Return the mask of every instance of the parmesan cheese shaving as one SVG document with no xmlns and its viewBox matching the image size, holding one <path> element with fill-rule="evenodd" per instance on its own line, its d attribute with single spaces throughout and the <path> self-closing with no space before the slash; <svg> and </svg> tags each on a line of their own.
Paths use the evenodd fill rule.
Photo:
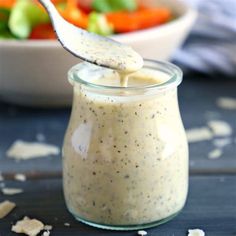
<svg viewBox="0 0 236 236">
<path fill-rule="evenodd" d="M 6 216 L 15 208 L 16 204 L 13 202 L 11 202 L 7 200 L 5 201 L 0 203 L 0 219 L 4 218 Z"/>
<path fill-rule="evenodd" d="M 42 236 L 50 236 L 50 231 L 45 231 Z"/>
<path fill-rule="evenodd" d="M 15 180 L 23 182 L 26 181 L 26 176 L 23 174 L 15 174 L 14 179 L 15 177 Z"/>
<path fill-rule="evenodd" d="M 217 148 L 218 149 L 215 149 L 208 153 L 208 158 L 211 159 L 216 159 L 220 158 L 221 155 L 222 157 L 222 150 Z"/>
<path fill-rule="evenodd" d="M 199 229 L 191 229 L 189 230 L 188 231 L 188 236 L 205 236 L 205 234 L 203 230 Z"/>
<path fill-rule="evenodd" d="M 208 122 L 208 125 L 212 131 L 215 137 L 216 136 L 230 136 L 232 133 L 232 129 L 231 127 L 227 122 L 219 120 L 213 120 Z"/>
<path fill-rule="evenodd" d="M 41 157 L 51 155 L 58 155 L 60 152 L 59 148 L 53 145 L 43 144 L 44 143 L 39 143 L 33 142 L 35 143 L 25 142 L 20 140 L 16 140 L 18 141 L 15 141 L 6 153 L 9 158 L 13 158 L 17 160 L 26 160 Z"/>
<path fill-rule="evenodd" d="M 50 225 L 45 225 L 44 228 L 44 230 L 50 231 L 50 229 L 51 231 L 53 227 Z"/>
<path fill-rule="evenodd" d="M 13 195 L 18 194 L 23 192 L 23 189 L 17 188 L 2 188 L 1 190 L 4 195 Z"/>
<path fill-rule="evenodd" d="M 141 231 L 138 231 L 138 235 L 143 236 L 147 235 L 147 232 L 143 230 L 139 230 Z"/>
<path fill-rule="evenodd" d="M 236 108 L 236 98 L 223 97 L 219 97 L 221 98 L 217 99 L 217 104 L 220 108 L 230 110 L 235 110 Z"/>
<path fill-rule="evenodd" d="M 23 220 L 17 221 L 16 225 L 12 226 L 12 228 L 11 230 L 16 233 L 23 233 L 29 236 L 35 236 L 41 231 L 44 229 L 44 224 L 40 221 L 35 219 L 31 219 L 27 217 L 24 217 Z"/>
<path fill-rule="evenodd" d="M 213 137 L 211 131 L 210 132 L 209 128 L 205 127 L 199 127 L 201 128 L 196 128 L 190 129 L 186 131 L 187 137 L 187 138 L 190 143 L 203 141 L 212 139 Z"/>
<path fill-rule="evenodd" d="M 186 129 L 187 138 L 190 143 L 204 141 L 213 139 L 215 137 L 227 137 L 231 135 L 232 133 L 232 129 L 230 125 L 226 122 L 221 120 L 212 120 L 208 122 L 208 127 L 204 127 L 194 128 L 187 130 Z M 220 145 L 218 140 L 218 143 L 216 140 L 216 146 L 218 145 L 220 146 L 221 144 L 223 148 L 224 145 L 227 145 L 227 143 L 231 143 L 227 139 L 226 144 L 223 143 L 223 140 Z"/>
</svg>

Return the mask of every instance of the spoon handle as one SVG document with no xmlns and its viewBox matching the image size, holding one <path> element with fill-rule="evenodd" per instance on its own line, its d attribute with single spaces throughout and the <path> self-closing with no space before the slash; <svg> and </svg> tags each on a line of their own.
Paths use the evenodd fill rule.
<svg viewBox="0 0 236 236">
<path fill-rule="evenodd" d="M 52 22 L 54 23 L 55 20 L 57 20 L 61 19 L 61 17 L 57 10 L 53 4 L 50 0 L 39 0 L 39 1 L 48 13 Z"/>
</svg>

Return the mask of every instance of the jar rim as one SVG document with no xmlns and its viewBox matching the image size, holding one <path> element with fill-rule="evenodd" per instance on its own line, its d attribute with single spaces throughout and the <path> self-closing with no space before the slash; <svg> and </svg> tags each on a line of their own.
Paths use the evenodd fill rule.
<svg viewBox="0 0 236 236">
<path fill-rule="evenodd" d="M 132 91 L 153 90 L 161 90 L 176 87 L 182 82 L 183 73 L 181 69 L 177 66 L 169 62 L 165 61 L 149 59 L 144 59 L 144 68 L 149 68 L 163 72 L 167 74 L 169 74 L 170 78 L 164 82 L 162 83 L 158 83 L 150 85 L 140 86 L 131 86 L 127 87 L 117 86 L 106 85 L 96 84 L 85 80 L 79 77 L 77 73 L 78 71 L 77 67 L 80 63 L 74 66 L 69 70 L 68 74 L 69 80 L 73 85 L 76 83 L 81 84 L 89 88 L 91 88 L 97 90 L 105 89 L 106 90 L 115 91 L 119 90 L 120 91 Z"/>
</svg>

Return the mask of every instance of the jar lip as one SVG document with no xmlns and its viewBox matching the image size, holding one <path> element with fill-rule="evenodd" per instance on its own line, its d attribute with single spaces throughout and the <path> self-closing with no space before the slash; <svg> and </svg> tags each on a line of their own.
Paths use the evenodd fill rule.
<svg viewBox="0 0 236 236">
<path fill-rule="evenodd" d="M 176 87 L 182 82 L 183 73 L 181 69 L 177 66 L 169 62 L 165 61 L 149 59 L 144 59 L 144 68 L 149 68 L 150 66 L 146 63 L 151 63 L 156 68 L 151 68 L 158 70 L 167 74 L 168 73 L 173 73 L 171 74 L 169 79 L 162 83 L 158 83 L 150 85 L 142 86 L 132 86 L 126 87 L 118 86 L 102 85 L 93 83 L 85 80 L 79 77 L 76 72 L 78 71 L 77 68 L 78 64 L 74 66 L 70 69 L 68 73 L 69 79 L 72 83 L 74 86 L 74 82 L 84 85 L 90 88 L 99 90 L 104 89 L 114 91 L 118 90 L 121 91 L 121 90 L 126 91 L 132 91 L 153 90 L 161 90 L 169 88 Z"/>
</svg>

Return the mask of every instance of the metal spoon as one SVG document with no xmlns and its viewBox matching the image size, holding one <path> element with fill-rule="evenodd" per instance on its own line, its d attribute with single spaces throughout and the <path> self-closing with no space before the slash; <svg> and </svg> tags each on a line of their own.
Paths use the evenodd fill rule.
<svg viewBox="0 0 236 236">
<path fill-rule="evenodd" d="M 141 56 L 137 53 L 130 47 L 109 38 L 100 36 L 94 33 L 90 33 L 71 24 L 63 19 L 58 12 L 50 0 L 38 0 L 44 7 L 47 11 L 49 15 L 56 33 L 59 41 L 65 49 L 75 56 L 81 59 L 89 62 L 95 64 L 117 70 L 121 71 L 130 72 L 135 71 L 139 69 L 143 66 L 143 60 Z"/>
</svg>

